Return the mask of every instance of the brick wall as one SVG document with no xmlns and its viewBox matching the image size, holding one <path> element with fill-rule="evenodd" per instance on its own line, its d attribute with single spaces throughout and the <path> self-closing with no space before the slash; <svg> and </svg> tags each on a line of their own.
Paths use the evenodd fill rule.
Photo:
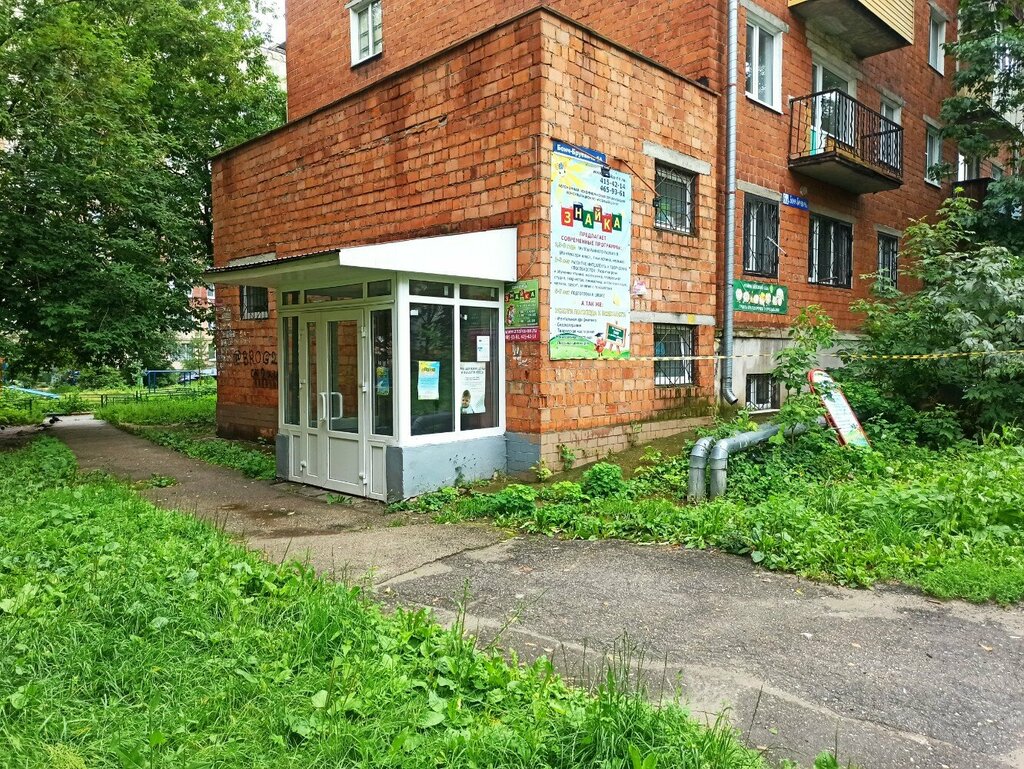
<svg viewBox="0 0 1024 769">
<path fill-rule="evenodd" d="M 715 175 L 702 176 L 698 185 L 697 237 L 653 230 L 654 158 L 642 152 L 647 140 L 711 164 L 715 157 L 716 95 L 559 17 L 538 10 L 445 53 L 219 158 L 214 162 L 215 263 L 274 251 L 279 258 L 352 245 L 513 226 L 518 227 L 520 278 L 540 278 L 542 338 L 547 334 L 551 139 L 556 138 L 605 151 L 616 168 L 634 174 L 633 274 L 647 282 L 648 295 L 633 302 L 635 311 L 714 315 Z M 714 376 L 710 365 L 700 365 L 693 389 L 655 389 L 651 361 L 548 362 L 545 344 L 518 343 L 507 348 L 507 428 L 513 432 L 583 430 L 684 416 L 713 395 Z M 276 391 L 253 392 L 244 360 L 235 364 L 239 347 L 273 345 L 273 322 L 237 322 L 237 291 L 218 292 L 223 416 L 234 419 L 246 406 L 254 414 L 276 403 Z M 652 325 L 633 323 L 633 348 L 638 355 L 653 354 Z M 711 326 L 700 326 L 697 351 L 710 353 L 714 342 Z M 277 418 L 262 422 L 271 431 Z"/>
<path fill-rule="evenodd" d="M 712 93 L 618 49 L 585 30 L 548 15 L 545 27 L 542 61 L 552 69 L 544 84 L 541 123 L 545 137 L 563 139 L 607 153 L 611 166 L 633 175 L 633 276 L 646 282 L 648 294 L 633 299 L 633 312 L 715 315 L 715 194 L 717 179 L 714 168 L 697 181 L 696 236 L 687 236 L 654 228 L 653 191 L 656 160 L 643 152 L 647 140 L 711 165 L 714 161 L 718 98 Z M 714 377 L 710 362 L 697 365 L 695 388 L 656 388 L 653 363 L 649 360 L 548 362 L 546 346 L 539 345 L 531 352 L 538 357 L 529 366 L 542 373 L 538 396 L 544 433 L 541 453 L 550 462 L 557 452 L 558 432 L 612 427 L 679 416 L 713 397 Z M 631 350 L 636 357 L 654 354 L 653 325 L 633 320 Z M 541 279 L 541 304 L 547 303 L 548 228 L 544 228 L 540 255 L 530 274 Z M 711 354 L 714 341 L 711 326 L 698 327 L 697 354 Z M 548 330 L 546 313 L 542 312 L 541 337 L 547 339 Z M 545 207 L 549 204 L 550 192 L 546 188 L 539 198 Z"/>
<path fill-rule="evenodd" d="M 903 231 L 910 220 L 932 215 L 951 190 L 948 184 L 940 188 L 925 182 L 925 116 L 937 120 L 942 100 L 950 93 L 954 62 L 947 57 L 944 77 L 928 66 L 928 27 L 930 15 L 928 2 L 917 1 L 914 45 L 862 60 L 857 65 L 862 76 L 856 84 L 856 99 L 877 111 L 885 94 L 903 99 L 902 122 L 904 129 L 904 184 L 900 189 L 878 193 L 858 195 L 790 171 L 787 164 L 790 124 L 789 99 L 812 93 L 812 56 L 805 23 L 789 12 L 786 0 L 758 0 L 758 6 L 789 23 L 790 31 L 783 36 L 782 115 L 745 97 L 741 72 L 738 123 L 738 179 L 760 186 L 805 197 L 812 207 L 853 219 L 854 268 L 851 289 L 818 286 L 808 283 L 809 212 L 785 206 L 780 207 L 780 270 L 777 282 L 790 288 L 790 312 L 788 317 L 737 312 L 736 325 L 741 334 L 745 328 L 785 328 L 800 309 L 810 304 L 821 304 L 842 330 L 855 330 L 863 318 L 850 311 L 850 302 L 870 296 L 871 281 L 859 277 L 877 271 L 877 225 Z M 744 279 L 742 258 L 744 193 L 738 193 L 735 276 Z M 956 146 L 944 141 L 943 160 L 956 165 Z M 955 19 L 956 2 L 943 0 L 937 4 Z M 745 34 L 741 34 L 740 66 L 745 58 Z M 955 34 L 955 23 L 948 23 L 947 41 Z M 747 11 L 741 9 L 740 24 L 743 29 Z M 901 278 L 901 289 L 912 286 Z M 724 219 L 718 223 L 724 233 Z"/>
<path fill-rule="evenodd" d="M 689 0 L 673 3 L 625 0 L 552 0 L 543 4 L 535 0 L 466 0 L 460 3 L 424 3 L 411 0 L 383 0 L 383 54 L 352 67 L 351 60 L 349 11 L 337 0 L 287 0 L 288 97 L 290 118 L 296 119 L 396 71 L 529 10 L 545 5 L 691 77 L 710 77 L 713 87 L 716 74 L 715 62 L 706 55 L 705 44 L 708 35 L 720 36 L 720 20 L 711 13 L 716 4 L 710 0 Z"/>
</svg>

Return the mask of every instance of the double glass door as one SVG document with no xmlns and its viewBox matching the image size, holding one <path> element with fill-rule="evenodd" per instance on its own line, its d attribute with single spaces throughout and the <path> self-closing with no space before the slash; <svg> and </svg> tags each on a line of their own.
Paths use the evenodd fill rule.
<svg viewBox="0 0 1024 769">
<path fill-rule="evenodd" d="M 281 391 L 281 430 L 289 439 L 289 479 L 359 496 L 384 497 L 384 446 L 390 433 L 391 403 L 379 404 L 381 391 L 380 374 L 372 394 L 368 361 L 380 359 L 380 344 L 369 345 L 369 324 L 384 338 L 380 328 L 386 316 L 386 352 L 391 354 L 391 308 L 369 311 L 360 309 L 319 312 L 286 317 L 282 321 L 284 374 Z M 386 426 L 374 414 L 382 406 L 387 408 Z"/>
</svg>

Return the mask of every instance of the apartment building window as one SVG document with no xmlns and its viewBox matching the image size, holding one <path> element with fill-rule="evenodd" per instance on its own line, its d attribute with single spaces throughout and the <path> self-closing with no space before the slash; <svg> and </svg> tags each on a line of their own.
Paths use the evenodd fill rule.
<svg viewBox="0 0 1024 769">
<path fill-rule="evenodd" d="M 693 385 L 695 381 L 695 362 L 691 360 L 678 360 L 680 358 L 694 355 L 696 343 L 696 327 L 676 324 L 656 323 L 654 327 L 654 371 L 655 385 L 659 387 L 676 387 Z"/>
<path fill-rule="evenodd" d="M 745 67 L 747 96 L 776 110 L 781 110 L 782 35 L 782 31 L 760 20 L 752 18 L 748 9 L 748 20 L 746 26 L 746 56 Z"/>
<path fill-rule="evenodd" d="M 655 171 L 655 188 L 657 192 L 657 199 L 655 217 L 655 227 L 665 229 L 684 234 L 694 234 L 696 175 L 667 164 L 656 162 Z"/>
<path fill-rule="evenodd" d="M 947 20 L 933 8 L 930 16 L 929 33 L 929 45 L 928 54 L 930 66 L 942 75 L 944 71 L 944 50 Z"/>
<path fill-rule="evenodd" d="M 743 267 L 744 273 L 774 278 L 778 276 L 779 203 L 767 199 L 747 194 L 744 199 L 744 252 Z"/>
<path fill-rule="evenodd" d="M 898 280 L 898 265 L 899 239 L 895 236 L 887 234 L 879 233 L 878 238 L 878 268 L 879 282 L 888 287 L 896 289 Z"/>
<path fill-rule="evenodd" d="M 810 220 L 809 247 L 809 266 L 808 279 L 810 283 L 845 288 L 850 288 L 852 284 L 852 226 L 848 223 L 812 213 Z"/>
<path fill-rule="evenodd" d="M 881 140 L 881 160 L 892 167 L 898 167 L 902 166 L 901 143 L 901 138 L 897 129 L 883 124 Z M 898 126 L 901 124 L 902 114 L 902 107 L 894 101 L 887 99 L 881 99 L 880 112 L 883 118 Z"/>
<path fill-rule="evenodd" d="M 357 64 L 381 53 L 382 49 L 382 5 L 381 0 L 354 0 L 348 4 L 350 13 L 350 28 L 352 59 L 352 65 Z"/>
<path fill-rule="evenodd" d="M 765 373 L 759 374 L 748 374 L 746 378 L 746 396 L 745 405 L 749 411 L 764 411 L 777 410 L 779 406 L 779 387 L 770 374 Z"/>
<path fill-rule="evenodd" d="M 926 130 L 926 137 L 925 178 L 926 182 L 935 186 L 939 186 L 940 184 L 938 173 L 935 169 L 936 166 L 942 163 L 942 144 L 940 130 L 929 125 Z"/>
<path fill-rule="evenodd" d="M 240 286 L 240 315 L 242 320 L 254 320 L 267 319 L 269 315 L 269 294 L 267 288 L 255 286 Z"/>
<path fill-rule="evenodd" d="M 973 180 L 981 178 L 981 160 L 977 157 L 971 157 L 958 153 L 958 165 L 957 180 L 962 181 Z"/>
</svg>

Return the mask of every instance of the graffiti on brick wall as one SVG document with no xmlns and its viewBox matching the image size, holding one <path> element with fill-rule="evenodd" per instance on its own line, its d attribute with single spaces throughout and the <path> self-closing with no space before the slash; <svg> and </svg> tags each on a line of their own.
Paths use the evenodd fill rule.
<svg viewBox="0 0 1024 769">
<path fill-rule="evenodd" d="M 256 348 L 237 349 L 230 350 L 230 359 L 233 365 L 245 367 L 250 366 L 250 376 L 253 387 L 260 389 L 276 389 L 278 385 L 278 354 L 276 350 L 272 350 Z"/>
<path fill-rule="evenodd" d="M 277 369 L 268 369 L 259 367 L 251 369 L 251 375 L 254 387 L 262 389 L 276 389 L 278 381 L 278 373 Z"/>
</svg>

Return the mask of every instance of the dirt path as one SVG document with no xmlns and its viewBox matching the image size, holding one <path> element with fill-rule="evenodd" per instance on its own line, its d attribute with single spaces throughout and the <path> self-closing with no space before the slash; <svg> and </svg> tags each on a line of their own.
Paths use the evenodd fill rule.
<svg viewBox="0 0 1024 769">
<path fill-rule="evenodd" d="M 327 505 L 320 493 L 292 485 L 250 481 L 234 472 L 210 467 L 90 419 L 67 419 L 52 430 L 74 450 L 83 469 L 101 469 L 132 480 L 147 480 L 153 473 L 174 477 L 178 485 L 142 492 L 157 504 L 205 517 L 274 558 L 299 557 L 332 574 L 359 580 L 370 570 L 382 600 L 434 607 L 441 619 L 451 618 L 468 582 L 468 627 L 486 638 L 508 625 L 500 642 L 526 657 L 551 654 L 568 674 L 594 674 L 614 647 L 643 649 L 646 660 L 642 670 L 654 692 L 680 685 L 695 714 L 711 714 L 727 708 L 752 745 L 767 747 L 774 758 L 791 757 L 810 765 L 816 752 L 838 743 L 841 762 L 853 761 L 867 768 L 1022 769 L 1024 758 L 1024 610 L 936 602 L 900 589 L 852 592 L 754 568 L 747 560 L 719 554 L 609 542 L 563 542 L 534 538 L 507 538 L 490 526 L 439 526 L 422 519 L 387 516 L 377 504 Z"/>
</svg>

